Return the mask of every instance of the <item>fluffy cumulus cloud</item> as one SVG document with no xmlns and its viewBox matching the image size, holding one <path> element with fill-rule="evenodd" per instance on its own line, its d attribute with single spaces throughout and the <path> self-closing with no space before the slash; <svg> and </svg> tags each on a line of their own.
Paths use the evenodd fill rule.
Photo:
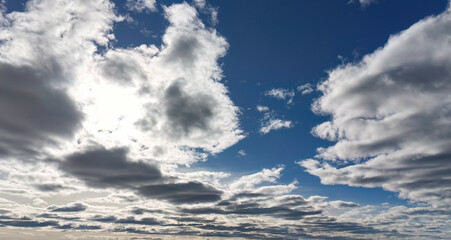
<svg viewBox="0 0 451 240">
<path fill-rule="evenodd" d="M 329 78 L 318 87 L 323 94 L 313 105 L 313 110 L 320 114 L 331 115 L 332 119 L 319 125 L 312 130 L 313 134 L 321 138 L 337 142 L 333 146 L 318 149 L 316 160 L 312 159 L 300 162 L 311 174 L 319 176 L 323 184 L 347 184 L 352 186 L 381 187 L 387 190 L 399 193 L 400 197 L 428 203 L 436 207 L 451 205 L 451 186 L 450 182 L 451 162 L 451 94 L 451 43 L 451 14 L 449 10 L 437 16 L 426 18 L 413 25 L 408 29 L 390 38 L 385 46 L 364 57 L 360 63 L 341 66 L 329 73 Z M 347 163 L 346 167 L 340 167 L 340 163 Z"/>
</svg>

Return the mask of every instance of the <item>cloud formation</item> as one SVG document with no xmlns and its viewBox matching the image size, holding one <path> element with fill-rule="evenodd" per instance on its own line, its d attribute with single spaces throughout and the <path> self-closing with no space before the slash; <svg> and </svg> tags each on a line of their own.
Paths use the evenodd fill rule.
<svg viewBox="0 0 451 240">
<path fill-rule="evenodd" d="M 338 67 L 329 73 L 329 78 L 320 85 L 319 90 L 324 94 L 313 104 L 313 109 L 317 114 L 331 115 L 333 120 L 320 124 L 311 132 L 318 137 L 337 142 L 333 146 L 318 149 L 317 160 L 307 160 L 300 163 L 310 173 L 320 177 L 323 184 L 347 184 L 352 186 L 381 187 L 389 191 L 398 192 L 402 198 L 427 202 L 436 206 L 451 205 L 449 173 L 451 169 L 451 131 L 451 113 L 450 102 L 451 80 L 450 35 L 451 14 L 448 10 L 438 16 L 423 19 L 406 30 L 396 35 L 391 36 L 386 45 L 373 53 L 365 56 L 361 62 Z M 339 167 L 334 163 L 351 162 L 349 166 Z"/>
</svg>

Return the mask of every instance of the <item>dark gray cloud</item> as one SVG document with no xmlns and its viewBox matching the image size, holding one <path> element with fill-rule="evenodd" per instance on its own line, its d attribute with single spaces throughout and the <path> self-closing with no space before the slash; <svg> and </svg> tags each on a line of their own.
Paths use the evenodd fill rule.
<svg viewBox="0 0 451 240">
<path fill-rule="evenodd" d="M 171 124 L 173 135 L 177 137 L 180 133 L 189 134 L 194 130 L 202 130 L 206 131 L 209 130 L 209 123 L 214 114 L 216 104 L 215 99 L 210 96 L 204 94 L 190 95 L 183 90 L 185 80 L 181 79 L 176 81 L 170 86 L 167 89 L 165 93 L 166 114 Z"/>
<path fill-rule="evenodd" d="M 34 185 L 35 188 L 41 191 L 46 192 L 55 192 L 60 190 L 67 189 L 67 187 L 60 184 L 57 184 L 50 183 L 46 184 L 38 184 Z"/>
<path fill-rule="evenodd" d="M 233 214 L 236 215 L 262 215 L 290 220 L 295 220 L 304 218 L 305 216 L 320 215 L 323 211 L 312 208 L 301 196 L 297 197 L 293 196 L 271 201 L 271 206 L 265 206 L 264 203 L 272 197 L 267 197 L 264 199 L 255 199 L 251 198 L 245 199 L 240 199 L 233 196 L 228 200 L 218 202 L 214 207 L 185 208 L 181 209 L 182 212 L 198 215 L 206 215 L 210 214 L 229 215 Z M 255 197 L 260 197 L 259 195 Z"/>
<path fill-rule="evenodd" d="M 88 207 L 88 206 L 81 203 L 74 203 L 74 204 L 66 206 L 60 207 L 56 207 L 54 206 L 48 208 L 53 212 L 80 212 L 85 211 Z"/>
<path fill-rule="evenodd" d="M 79 230 L 97 230 L 102 229 L 102 227 L 98 225 L 91 225 L 83 224 L 77 225 L 69 224 L 66 224 L 62 225 L 54 226 L 55 229 L 68 230 L 68 229 Z"/>
<path fill-rule="evenodd" d="M 66 157 L 65 161 L 61 162 L 60 168 L 65 171 L 85 181 L 89 186 L 96 187 L 116 187 L 133 188 L 138 184 L 149 182 L 157 181 L 162 179 L 162 175 L 158 167 L 141 162 L 136 162 L 128 161 L 127 156 L 128 149 L 122 148 L 107 149 L 103 147 L 98 146 L 83 152 L 72 154 Z"/>
<path fill-rule="evenodd" d="M 97 215 L 91 218 L 89 219 L 93 221 L 104 222 L 114 222 L 118 219 L 114 216 L 105 216 Z"/>
<path fill-rule="evenodd" d="M 73 102 L 62 87 L 64 80 L 57 66 L 47 70 L 38 69 L 27 66 L 17 66 L 6 63 L 0 63 L 0 154 L 5 155 L 33 155 L 37 154 L 44 143 L 50 143 L 54 142 L 55 138 L 68 137 L 72 137 L 73 132 L 79 125 L 83 117 Z"/>
<path fill-rule="evenodd" d="M 107 149 L 103 147 L 98 146 L 83 152 L 68 155 L 65 160 L 60 163 L 60 168 L 65 171 L 85 181 L 89 186 L 96 187 L 106 187 L 126 188 L 136 190 L 140 194 L 147 197 L 169 201 L 175 203 L 195 203 L 216 201 L 220 199 L 222 192 L 214 187 L 198 182 L 177 183 L 167 182 L 176 180 L 178 179 L 164 177 L 158 167 L 142 162 L 135 162 L 127 160 L 127 154 L 128 150 L 124 148 Z"/>
<path fill-rule="evenodd" d="M 133 216 L 125 218 L 118 219 L 113 223 L 124 224 L 130 224 L 147 225 L 162 225 L 164 224 L 160 221 L 154 218 L 142 218 L 138 220 L 137 220 Z"/>
<path fill-rule="evenodd" d="M 182 203 L 193 203 L 212 202 L 220 200 L 221 198 L 222 191 L 219 190 L 211 186 L 198 182 L 188 182 L 186 183 L 170 183 L 166 184 L 150 185 L 142 186 L 138 188 L 138 192 L 143 195 L 158 199 L 170 201 L 170 202 L 179 204 Z"/>
<path fill-rule="evenodd" d="M 42 218 L 59 219 L 63 220 L 72 221 L 76 221 L 82 219 L 79 217 L 72 217 L 60 216 L 56 214 L 55 214 L 43 213 L 45 214 L 40 214 L 35 217 Z"/>
<path fill-rule="evenodd" d="M 171 44 L 167 50 L 167 54 L 164 59 L 168 63 L 177 64 L 185 68 L 191 68 L 196 63 L 197 55 L 202 46 L 201 46 L 197 37 L 190 35 L 181 35 L 176 38 L 172 40 Z"/>
<path fill-rule="evenodd" d="M 57 221 L 37 221 L 27 217 L 21 217 L 23 218 L 19 218 L 10 220 L 0 220 L 0 225 L 16 227 L 35 228 L 40 227 L 57 226 L 59 225 Z"/>
</svg>

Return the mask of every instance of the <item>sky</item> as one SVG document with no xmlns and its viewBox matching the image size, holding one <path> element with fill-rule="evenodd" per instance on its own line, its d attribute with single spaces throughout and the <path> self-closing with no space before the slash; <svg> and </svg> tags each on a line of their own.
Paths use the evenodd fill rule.
<svg viewBox="0 0 451 240">
<path fill-rule="evenodd" d="M 184 1 L 144 0 L 0 0 L 0 239 L 389 239 L 448 239 L 451 231 L 451 10 L 448 0 L 280 0 L 190 0 Z"/>
</svg>

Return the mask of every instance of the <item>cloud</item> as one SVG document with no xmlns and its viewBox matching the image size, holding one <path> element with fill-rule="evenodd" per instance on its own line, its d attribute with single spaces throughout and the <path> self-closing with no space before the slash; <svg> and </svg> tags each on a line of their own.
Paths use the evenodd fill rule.
<svg viewBox="0 0 451 240">
<path fill-rule="evenodd" d="M 316 160 L 308 160 L 299 162 L 308 172 L 321 178 L 322 184 L 347 184 L 352 186 L 381 187 L 389 191 L 398 192 L 402 198 L 426 202 L 436 205 L 451 205 L 449 173 L 451 169 L 450 159 L 451 131 L 451 100 L 449 92 L 451 91 L 450 44 L 448 40 L 450 33 L 451 14 L 448 10 L 438 16 L 426 18 L 413 25 L 408 29 L 390 38 L 385 46 L 364 57 L 360 63 L 341 66 L 331 71 L 328 79 L 318 87 L 323 94 L 313 105 L 313 110 L 318 114 L 332 115 L 332 120 L 319 125 L 312 130 L 313 135 L 337 142 L 333 146 L 318 149 Z M 351 162 L 350 166 L 339 167 L 326 161 L 341 163 Z"/>
<path fill-rule="evenodd" d="M 269 108 L 266 106 L 257 105 L 256 110 L 257 108 L 257 111 L 261 112 L 265 112 L 269 111 Z"/>
<path fill-rule="evenodd" d="M 18 66 L 8 63 L 0 62 L 0 131 L 2 136 L 0 138 L 0 155 L 10 156 L 9 155 L 24 156 L 36 155 L 44 145 L 45 141 L 50 143 L 62 138 L 68 138 L 72 137 L 74 132 L 80 125 L 83 116 L 77 108 L 75 104 L 63 89 L 58 89 L 55 85 L 64 78 L 59 71 L 57 66 L 53 69 L 38 69 L 27 66 Z"/>
<path fill-rule="evenodd" d="M 162 38 L 163 46 L 143 45 L 134 48 L 120 49 L 110 49 L 94 60 L 94 73 L 101 81 L 80 83 L 76 92 L 85 92 L 89 89 L 89 94 L 78 94 L 78 101 L 83 103 L 85 113 L 88 117 L 83 126 L 90 134 L 80 134 L 78 138 L 97 142 L 110 148 L 118 145 L 127 146 L 134 155 L 139 155 L 143 158 L 151 157 L 157 161 L 167 163 L 189 164 L 206 158 L 209 154 L 219 153 L 244 137 L 238 125 L 238 109 L 229 98 L 225 86 L 221 83 L 222 71 L 216 60 L 225 55 L 228 45 L 226 41 L 213 30 L 205 27 L 198 17 L 196 9 L 186 3 L 164 7 L 164 14 L 170 24 Z M 113 104 L 115 109 L 109 108 Z M 122 95 L 118 100 L 117 95 Z"/>
<path fill-rule="evenodd" d="M 0 220 L 0 224 L 6 226 L 20 227 L 29 228 L 35 228 L 53 226 L 58 226 L 58 222 L 56 221 L 39 221 L 33 220 L 29 218 L 21 218 L 23 219 L 7 220 Z"/>
<path fill-rule="evenodd" d="M 65 160 L 60 163 L 60 168 L 84 181 L 88 186 L 99 188 L 109 187 L 135 190 L 142 195 L 151 198 L 165 200 L 175 203 L 196 203 L 216 201 L 220 199 L 222 192 L 212 186 L 199 182 L 175 182 L 178 177 L 163 176 L 159 168 L 141 161 L 133 161 L 127 158 L 128 149 L 122 148 L 106 149 L 103 147 L 97 146 L 83 152 L 71 154 Z"/>
<path fill-rule="evenodd" d="M 187 203 L 193 203 L 212 202 L 220 200 L 221 198 L 222 191 L 215 188 L 202 183 L 196 182 L 190 182 L 186 183 L 179 183 L 159 184 L 142 186 L 138 188 L 139 193 L 145 196 L 169 201 L 176 204 Z"/>
<path fill-rule="evenodd" d="M 68 88 L 74 80 L 74 75 L 79 68 L 67 66 L 83 66 L 88 55 L 93 52 L 95 44 L 106 44 L 109 38 L 108 34 L 114 17 L 111 4 L 104 1 L 92 1 L 86 4 L 73 0 L 70 5 L 64 3 L 60 4 L 49 4 L 45 1 L 39 3 L 29 3 L 26 14 L 10 13 L 2 17 L 9 23 L 2 25 L 0 52 L 0 86 L 1 90 L 0 99 L 0 130 L 2 136 L 0 140 L 0 154 L 23 159 L 28 159 L 40 157 L 49 145 L 55 147 L 58 142 L 71 139 L 75 135 L 75 131 L 79 128 L 84 117 L 77 104 L 72 98 Z M 47 21 L 41 16 L 52 16 L 52 21 Z M 67 6 L 66 11 L 57 10 L 63 5 Z"/>
<path fill-rule="evenodd" d="M 0 109 L 0 130 L 2 134 L 0 141 L 0 155 L 20 157 L 60 158 L 75 148 L 80 150 L 86 149 L 93 141 L 109 148 L 126 146 L 132 154 L 144 158 L 149 156 L 157 161 L 168 163 L 188 164 L 204 159 L 210 154 L 219 153 L 244 137 L 238 125 L 238 109 L 229 98 L 227 90 L 221 82 L 222 72 L 217 60 L 225 55 L 228 45 L 225 39 L 213 30 L 205 27 L 198 17 L 196 9 L 186 3 L 164 7 L 164 15 L 170 23 L 163 36 L 163 44 L 159 47 L 152 45 L 143 45 L 133 48 L 120 48 L 108 47 L 103 51 L 98 51 L 100 47 L 106 47 L 115 36 L 111 33 L 114 22 L 123 21 L 122 17 L 115 16 L 112 3 L 106 0 L 97 0 L 88 2 L 62 0 L 57 4 L 44 1 L 30 3 L 23 13 L 10 13 L 5 16 L 9 24 L 2 25 L 0 52 L 0 76 L 2 89 Z M 136 6 L 151 6 L 155 1 L 135 1 Z"/>
<path fill-rule="evenodd" d="M 377 0 L 350 0 L 349 3 L 359 3 L 362 7 L 366 7 L 372 4 L 377 2 Z"/>
<path fill-rule="evenodd" d="M 254 186 L 263 182 L 275 182 L 281 175 L 282 170 L 283 171 L 284 167 L 277 167 L 279 168 L 265 169 L 264 169 L 260 172 L 242 177 L 232 183 L 231 183 L 229 188 L 232 190 L 240 190 L 242 191 L 248 189 L 252 189 Z"/>
<path fill-rule="evenodd" d="M 276 89 L 272 89 L 265 92 L 265 95 L 268 96 L 273 97 L 280 100 L 284 100 L 288 99 L 288 104 L 291 104 L 295 95 L 295 92 L 292 90 L 280 88 L 274 88 Z"/>
<path fill-rule="evenodd" d="M 273 130 L 278 130 L 284 128 L 292 128 L 294 125 L 291 121 L 279 119 L 270 119 L 264 123 L 260 129 L 260 133 L 265 134 L 266 134 Z"/>
<path fill-rule="evenodd" d="M 35 187 L 39 190 L 45 192 L 55 192 L 61 190 L 68 188 L 67 187 L 61 184 L 56 184 L 48 183 L 46 184 L 36 184 Z"/>
<path fill-rule="evenodd" d="M 130 10 L 138 12 L 143 12 L 144 10 L 157 11 L 156 6 L 156 0 L 127 0 L 126 5 L 126 7 Z"/>
<path fill-rule="evenodd" d="M 53 212 L 80 212 L 85 211 L 88 207 L 85 205 L 81 203 L 74 203 L 74 204 L 66 206 L 60 207 L 56 207 L 52 206 L 48 208 Z"/>
<path fill-rule="evenodd" d="M 238 153 L 240 156 L 245 156 L 248 154 L 244 151 L 246 150 L 239 150 Z"/>
<path fill-rule="evenodd" d="M 302 95 L 304 95 L 312 93 L 314 90 L 311 84 L 310 83 L 306 83 L 308 84 L 301 85 L 297 87 L 297 91 L 300 92 L 301 92 Z"/>
<path fill-rule="evenodd" d="M 127 154 L 128 150 L 125 148 L 121 148 L 107 149 L 101 146 L 97 146 L 82 152 L 72 154 L 66 157 L 65 161 L 61 162 L 60 168 L 65 171 L 83 180 L 89 185 L 95 187 L 108 187 L 108 186 L 129 188 L 139 184 L 160 180 L 163 178 L 159 168 L 139 161 L 134 162 L 127 160 Z"/>
</svg>

